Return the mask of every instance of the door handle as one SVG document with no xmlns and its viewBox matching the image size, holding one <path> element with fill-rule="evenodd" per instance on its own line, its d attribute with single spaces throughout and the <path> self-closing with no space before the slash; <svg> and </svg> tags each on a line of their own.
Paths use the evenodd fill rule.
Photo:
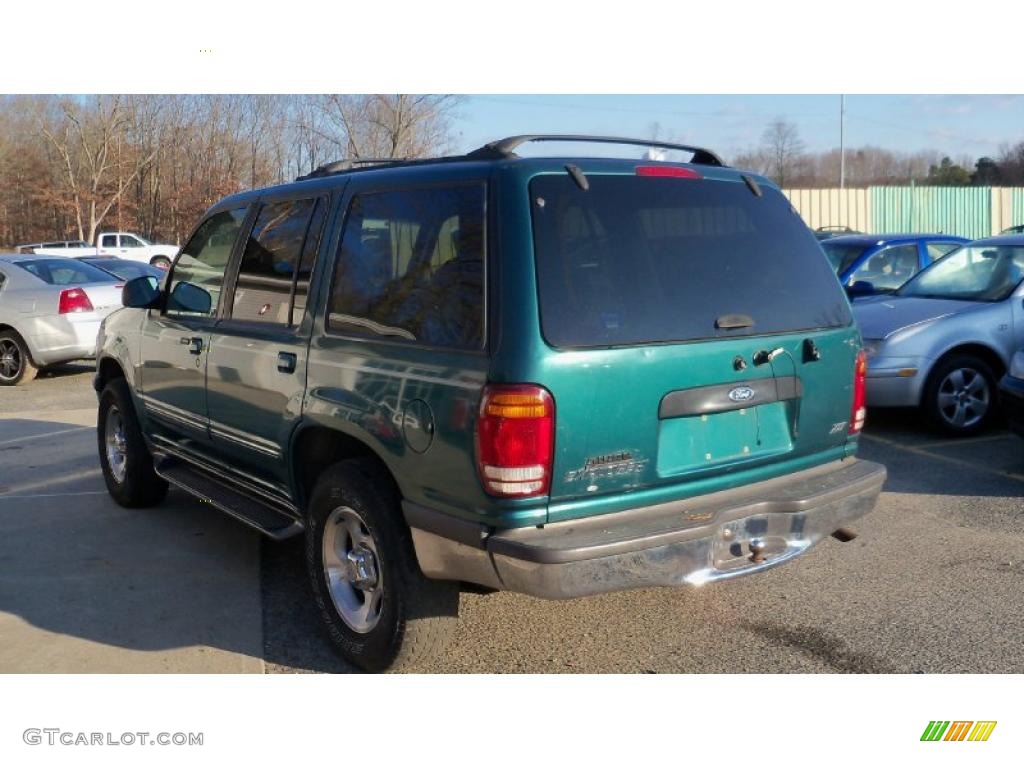
<svg viewBox="0 0 1024 768">
<path fill-rule="evenodd" d="M 277 360 L 277 371 L 284 373 L 294 373 L 297 362 L 297 357 L 295 353 L 279 352 Z"/>
<path fill-rule="evenodd" d="M 194 355 L 198 355 L 202 353 L 203 346 L 202 337 L 180 337 L 180 344 L 189 346 L 189 352 Z"/>
</svg>

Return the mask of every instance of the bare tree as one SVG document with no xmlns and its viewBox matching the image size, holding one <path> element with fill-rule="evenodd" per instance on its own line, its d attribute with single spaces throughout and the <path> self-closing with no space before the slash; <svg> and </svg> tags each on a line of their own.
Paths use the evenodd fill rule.
<svg viewBox="0 0 1024 768">
<path fill-rule="evenodd" d="M 127 172 L 123 158 L 116 150 L 123 137 L 130 119 L 122 96 L 96 97 L 93 103 L 84 105 L 67 99 L 60 104 L 61 118 L 56 126 L 43 125 L 41 130 L 61 160 L 62 193 L 74 214 L 80 239 L 94 240 L 98 228 L 139 173 L 139 165 Z M 142 165 L 150 161 L 156 152 L 154 148 Z"/>
<path fill-rule="evenodd" d="M 334 147 L 340 157 L 353 159 L 409 157 L 416 158 L 448 151 L 450 143 L 451 125 L 460 97 L 449 95 L 373 95 L 329 95 L 321 97 L 316 101 L 321 117 L 315 130 Z"/>
<path fill-rule="evenodd" d="M 798 133 L 797 127 L 793 124 L 780 117 L 770 123 L 766 128 L 762 136 L 762 146 L 768 162 L 768 172 L 780 186 L 784 187 L 793 174 L 797 161 L 804 152 L 805 146 Z"/>
</svg>

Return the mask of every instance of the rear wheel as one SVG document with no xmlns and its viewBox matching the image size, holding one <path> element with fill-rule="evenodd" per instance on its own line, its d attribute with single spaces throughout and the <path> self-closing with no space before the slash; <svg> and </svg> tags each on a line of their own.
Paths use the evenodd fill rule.
<svg viewBox="0 0 1024 768">
<path fill-rule="evenodd" d="M 26 384 L 35 379 L 38 369 L 32 362 L 27 346 L 18 334 L 13 331 L 0 332 L 0 385 L 11 386 Z"/>
<path fill-rule="evenodd" d="M 162 501 L 168 490 L 168 483 L 154 472 L 152 456 L 145 444 L 134 409 L 127 383 L 123 378 L 115 378 L 107 384 L 100 397 L 97 425 L 97 434 L 101 468 L 106 486 L 111 496 L 121 506 L 132 508 L 153 506 Z"/>
<path fill-rule="evenodd" d="M 391 482 L 374 463 L 364 460 L 352 460 L 338 463 L 326 471 L 316 485 L 309 504 L 305 554 L 307 568 L 319 612 L 337 651 L 349 662 L 367 671 L 411 671 L 444 649 L 457 620 L 460 593 L 456 583 L 426 579 L 417 565 L 409 531 L 402 519 L 398 496 Z"/>
<path fill-rule="evenodd" d="M 925 387 L 922 406 L 927 421 L 936 430 L 952 436 L 968 436 L 978 433 L 988 426 L 996 410 L 996 377 L 991 368 L 982 360 L 972 355 L 955 355 L 938 363 L 930 374 Z"/>
</svg>

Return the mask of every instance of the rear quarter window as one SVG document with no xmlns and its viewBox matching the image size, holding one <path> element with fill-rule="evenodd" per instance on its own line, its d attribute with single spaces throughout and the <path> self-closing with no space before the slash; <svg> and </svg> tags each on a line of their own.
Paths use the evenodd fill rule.
<svg viewBox="0 0 1024 768">
<path fill-rule="evenodd" d="M 763 197 L 756 197 L 743 182 L 641 177 L 621 175 L 589 175 L 589 191 L 581 190 L 566 174 L 535 176 L 530 187 L 542 330 L 548 343 L 561 348 L 630 345 L 690 341 L 742 335 L 759 335 L 845 326 L 851 323 L 849 306 L 836 277 L 815 238 L 779 191 L 765 187 Z M 729 331 L 716 328 L 716 319 L 732 314 L 748 315 L 754 325 Z"/>
<path fill-rule="evenodd" d="M 109 273 L 85 263 L 68 258 L 57 258 L 49 259 L 38 259 L 16 262 L 18 266 L 49 285 L 74 285 L 88 283 L 114 282 L 118 279 Z"/>
</svg>

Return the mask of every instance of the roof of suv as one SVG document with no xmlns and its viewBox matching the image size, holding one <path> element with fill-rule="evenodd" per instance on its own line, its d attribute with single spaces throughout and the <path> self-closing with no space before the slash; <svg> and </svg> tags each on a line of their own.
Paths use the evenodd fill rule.
<svg viewBox="0 0 1024 768">
<path fill-rule="evenodd" d="M 771 181 L 761 175 L 728 168 L 717 155 L 705 148 L 651 140 L 598 136 L 540 134 L 508 137 L 488 144 L 464 155 L 419 159 L 364 159 L 346 160 L 325 164 L 309 174 L 299 177 L 293 182 L 237 193 L 221 200 L 216 207 L 248 202 L 269 190 L 286 193 L 292 190 L 326 190 L 336 186 L 335 177 L 352 175 L 369 176 L 376 180 L 398 179 L 413 180 L 419 177 L 436 179 L 439 172 L 451 168 L 452 175 L 486 171 L 498 165 L 516 164 L 530 171 L 565 169 L 567 164 L 584 160 L 603 172 L 621 172 L 627 168 L 632 169 L 641 164 L 690 167 L 698 170 L 704 178 L 737 180 L 744 176 L 758 185 L 775 186 Z M 518 146 L 533 142 L 583 143 L 624 145 L 682 151 L 693 154 L 690 162 L 678 162 L 638 157 L 612 157 L 584 154 L 520 158 L 514 151 Z"/>
</svg>

